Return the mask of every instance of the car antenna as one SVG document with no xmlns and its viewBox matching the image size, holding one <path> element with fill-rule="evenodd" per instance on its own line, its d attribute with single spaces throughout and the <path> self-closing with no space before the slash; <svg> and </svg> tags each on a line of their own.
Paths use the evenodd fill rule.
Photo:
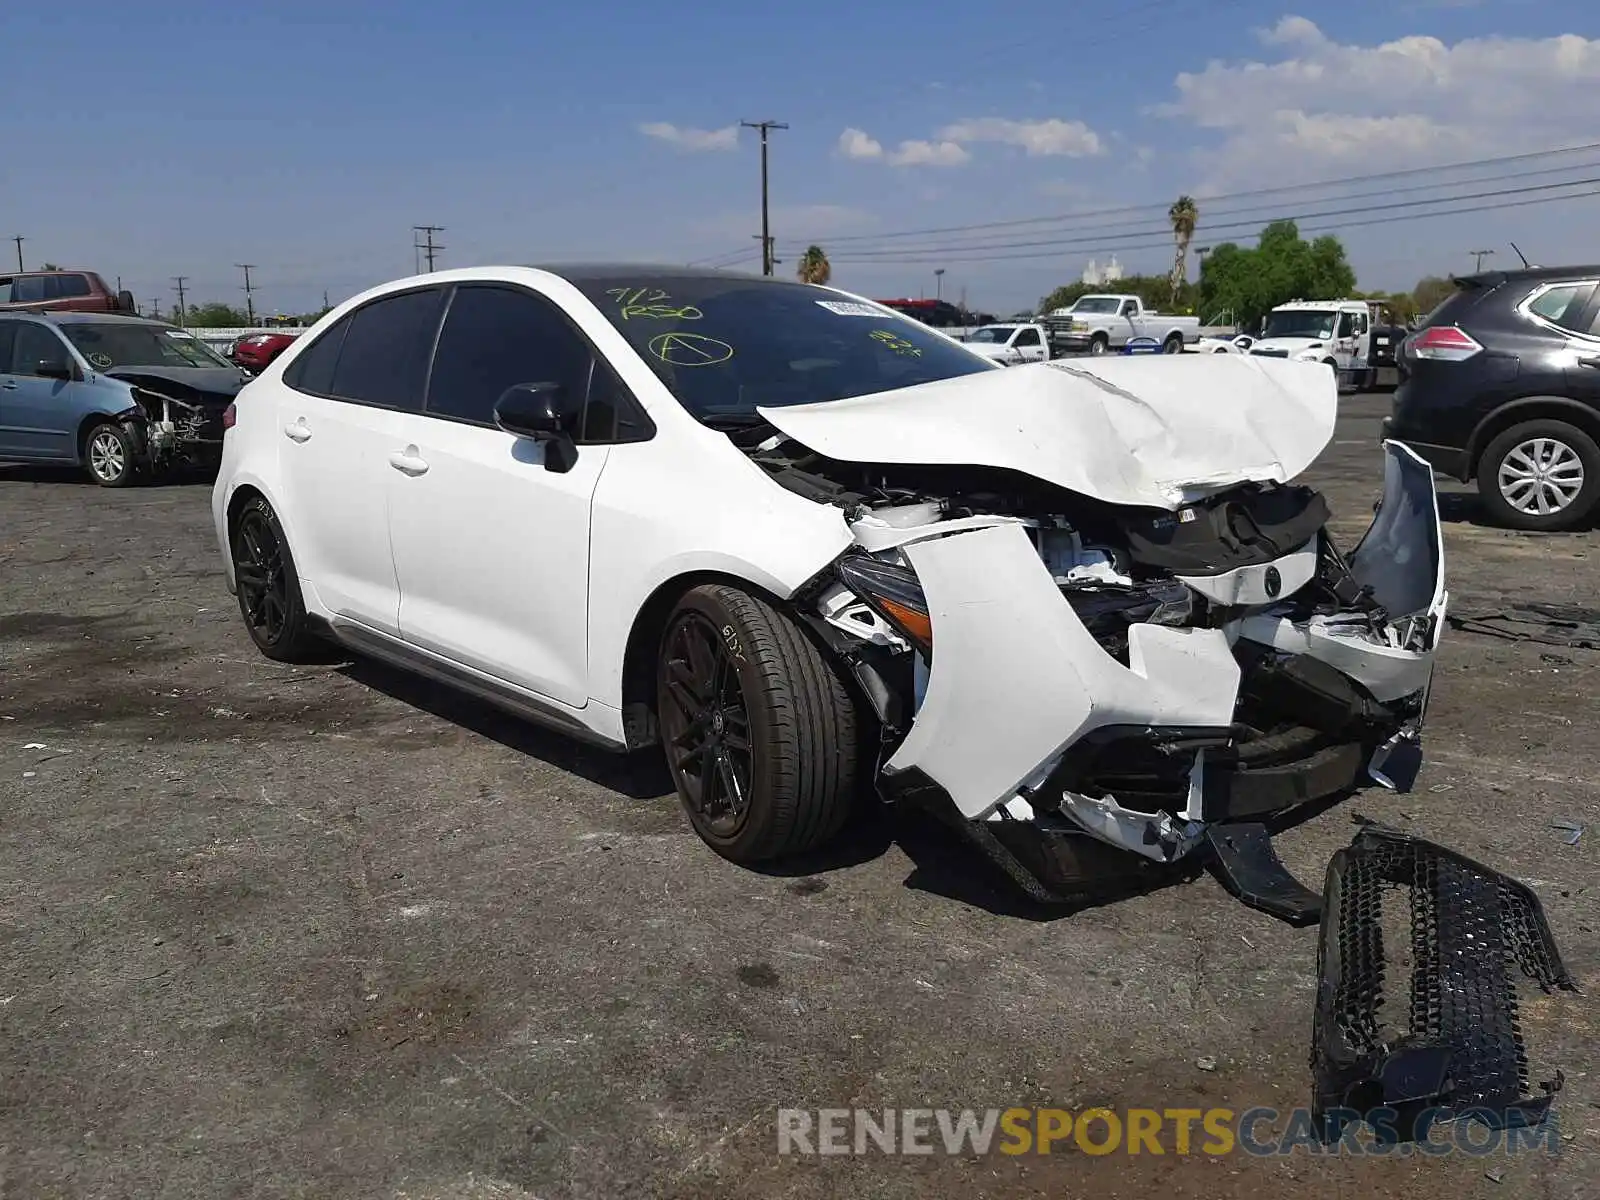
<svg viewBox="0 0 1600 1200">
<path fill-rule="evenodd" d="M 1525 269 L 1531 269 L 1529 262 L 1514 242 L 1510 242 L 1511 247 L 1517 254 L 1519 258 L 1522 262 Z"/>
</svg>

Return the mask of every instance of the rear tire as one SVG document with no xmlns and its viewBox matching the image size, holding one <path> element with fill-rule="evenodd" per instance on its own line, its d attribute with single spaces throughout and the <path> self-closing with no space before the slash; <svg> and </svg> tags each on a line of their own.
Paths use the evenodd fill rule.
<svg viewBox="0 0 1600 1200">
<path fill-rule="evenodd" d="M 705 585 L 686 592 L 667 620 L 657 659 L 657 701 L 662 743 L 679 797 L 696 832 L 718 855 L 746 865 L 816 849 L 832 838 L 847 820 L 860 780 L 859 723 L 857 708 L 838 671 L 792 619 L 732 585 Z"/>
<path fill-rule="evenodd" d="M 1600 447 L 1581 429 L 1560 420 L 1539 419 L 1512 426 L 1491 441 L 1477 463 L 1477 483 L 1483 505 L 1492 522 L 1512 529 L 1546 532 L 1569 530 L 1581 524 L 1591 514 L 1600 498 Z M 1552 511 L 1537 512 L 1541 494 Z"/>
<path fill-rule="evenodd" d="M 91 480 L 102 487 L 117 488 L 131 486 L 138 473 L 136 460 L 137 448 L 132 437 L 124 427 L 114 422 L 106 421 L 92 427 L 85 438 L 83 446 L 83 464 Z"/>
<path fill-rule="evenodd" d="M 277 662 L 300 663 L 311 661 L 320 647 L 307 615 L 293 557 L 278 518 L 266 499 L 258 495 L 247 501 L 235 519 L 230 539 L 240 611 L 251 639 L 263 655 Z"/>
</svg>

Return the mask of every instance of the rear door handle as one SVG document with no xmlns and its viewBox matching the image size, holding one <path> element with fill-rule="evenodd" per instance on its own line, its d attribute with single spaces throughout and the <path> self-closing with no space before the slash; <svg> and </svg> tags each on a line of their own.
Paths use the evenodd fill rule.
<svg viewBox="0 0 1600 1200">
<path fill-rule="evenodd" d="M 7 390 L 17 390 L 18 384 L 14 381 L 8 380 L 3 383 L 0 383 L 0 389 Z"/>
<path fill-rule="evenodd" d="M 417 448 L 413 446 L 408 446 L 405 451 L 392 453 L 389 457 L 389 462 L 391 466 L 409 476 L 415 477 L 425 474 L 429 468 L 429 464 L 419 456 Z"/>
<path fill-rule="evenodd" d="M 1590 368 L 1600 369 L 1600 356 L 1588 356 L 1586 357 L 1579 357 L 1577 361 L 1579 365 Z"/>
<path fill-rule="evenodd" d="M 284 435 L 298 443 L 303 443 L 311 438 L 312 432 L 302 419 L 284 427 Z"/>
</svg>

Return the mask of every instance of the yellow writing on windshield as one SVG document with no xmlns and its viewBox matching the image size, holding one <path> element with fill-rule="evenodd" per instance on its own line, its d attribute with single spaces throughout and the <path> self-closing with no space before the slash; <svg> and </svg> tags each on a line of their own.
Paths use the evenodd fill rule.
<svg viewBox="0 0 1600 1200">
<path fill-rule="evenodd" d="M 703 316 L 702 311 L 691 305 L 672 303 L 669 294 L 662 290 L 646 287 L 620 287 L 608 289 L 605 294 L 617 302 L 623 319 L 641 318 L 695 320 Z"/>
<path fill-rule="evenodd" d="M 905 338 L 890 330 L 881 329 L 872 331 L 869 336 L 883 345 L 892 352 L 898 355 L 906 357 L 921 357 L 922 351 Z"/>
<path fill-rule="evenodd" d="M 734 356 L 734 349 L 728 343 L 699 334 L 674 332 L 657 335 L 646 344 L 651 353 L 667 364 L 680 367 L 696 367 L 714 365 L 727 361 Z"/>
</svg>

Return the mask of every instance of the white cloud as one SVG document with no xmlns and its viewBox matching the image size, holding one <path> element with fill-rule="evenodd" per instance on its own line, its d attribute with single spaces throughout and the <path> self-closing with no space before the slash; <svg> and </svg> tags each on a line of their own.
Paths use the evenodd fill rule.
<svg viewBox="0 0 1600 1200">
<path fill-rule="evenodd" d="M 736 149 L 738 142 L 738 125 L 731 125 L 713 130 L 675 125 L 667 122 L 654 122 L 640 125 L 638 130 L 647 136 L 669 143 L 689 152 L 726 151 Z"/>
<path fill-rule="evenodd" d="M 1202 70 L 1178 75 L 1175 100 L 1154 110 L 1161 115 L 1184 119 L 1223 136 L 1219 146 L 1200 151 L 1211 188 L 1288 182 L 1349 172 L 1473 159 L 1593 140 L 1592 105 L 1600 87 L 1600 41 L 1569 34 L 1545 38 L 1489 36 L 1447 43 L 1436 37 L 1410 36 L 1371 46 L 1336 42 L 1305 17 L 1288 16 L 1257 35 L 1263 45 L 1283 52 L 1276 61 L 1211 62 Z"/>
<path fill-rule="evenodd" d="M 861 130 L 854 128 L 846 128 L 841 134 L 838 141 L 838 151 L 847 158 L 858 159 L 880 159 L 883 155 L 883 145 Z"/>
<path fill-rule="evenodd" d="M 949 140 L 930 141 L 926 140 L 907 140 L 901 142 L 894 152 L 889 154 L 887 160 L 892 166 L 913 166 L 952 167 L 961 166 L 970 161 L 970 154 L 957 142 Z"/>
<path fill-rule="evenodd" d="M 1090 156 L 1102 153 L 1104 148 L 1101 138 L 1082 121 L 1068 121 L 1055 118 L 1040 120 L 1016 120 L 991 117 L 987 118 L 967 118 L 947 126 L 938 133 L 939 138 L 958 143 L 985 142 L 1008 144 L 1021 147 L 1031 156 Z"/>
</svg>

